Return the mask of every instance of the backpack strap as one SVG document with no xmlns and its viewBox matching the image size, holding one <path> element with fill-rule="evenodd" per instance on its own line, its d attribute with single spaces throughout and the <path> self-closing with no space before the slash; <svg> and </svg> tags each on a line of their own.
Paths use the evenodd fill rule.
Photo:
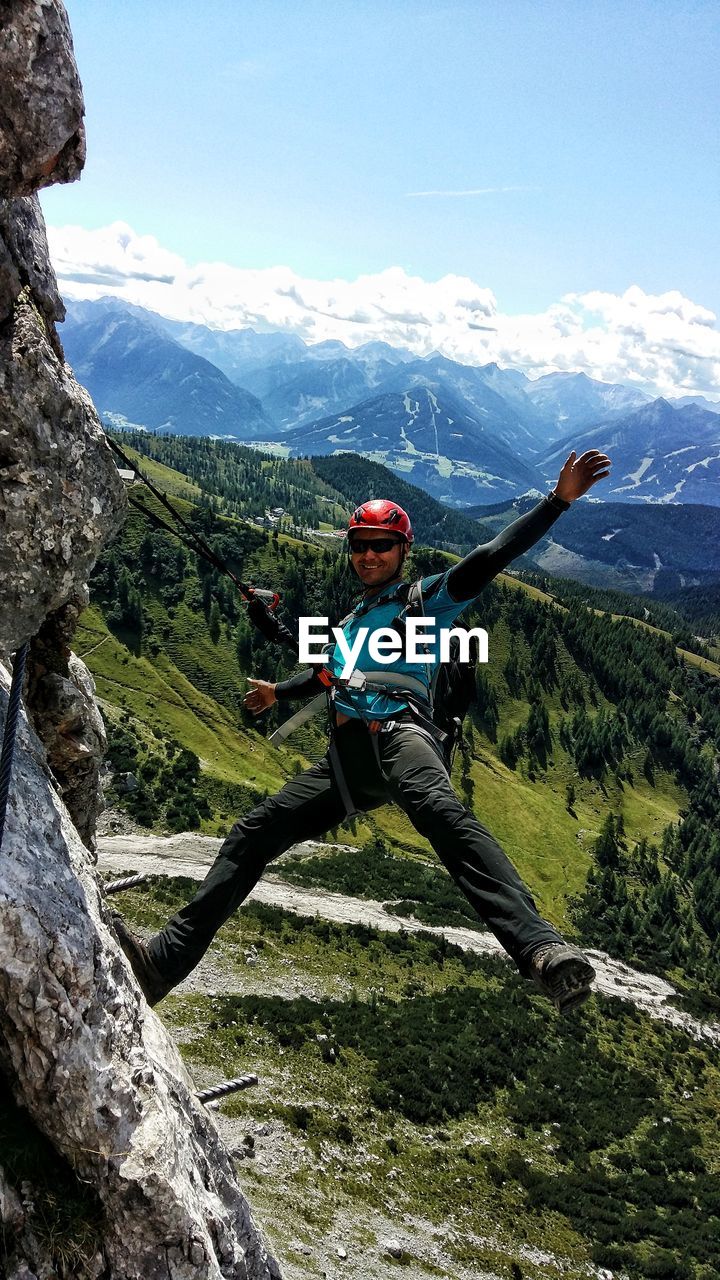
<svg viewBox="0 0 720 1280">
<path fill-rule="evenodd" d="M 411 612 L 416 615 L 425 616 L 422 579 L 419 579 L 409 585 L 405 598 L 404 607 L 390 625 L 405 631 L 407 614 Z M 434 693 L 439 671 L 439 663 L 432 670 L 430 662 L 424 663 L 428 681 L 428 693 L 432 715 L 434 708 Z"/>
</svg>

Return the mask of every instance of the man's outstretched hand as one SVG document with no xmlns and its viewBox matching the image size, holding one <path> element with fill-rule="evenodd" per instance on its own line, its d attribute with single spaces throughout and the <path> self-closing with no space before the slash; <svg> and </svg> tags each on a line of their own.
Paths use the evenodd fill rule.
<svg viewBox="0 0 720 1280">
<path fill-rule="evenodd" d="M 559 498 L 570 503 L 584 494 L 596 483 L 609 474 L 611 463 L 609 457 L 596 450 L 587 450 L 577 458 L 575 451 L 571 453 L 562 468 L 554 491 Z"/>
<path fill-rule="evenodd" d="M 243 706 L 252 714 L 256 716 L 271 707 L 276 702 L 275 689 L 275 684 L 265 681 L 248 678 L 248 683 L 251 687 L 243 699 Z"/>
</svg>

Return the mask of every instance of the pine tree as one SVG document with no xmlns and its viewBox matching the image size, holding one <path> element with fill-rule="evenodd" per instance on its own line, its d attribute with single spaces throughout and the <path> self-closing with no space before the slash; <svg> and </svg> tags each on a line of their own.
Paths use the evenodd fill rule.
<svg viewBox="0 0 720 1280">
<path fill-rule="evenodd" d="M 250 672 L 253 668 L 253 638 L 251 629 L 244 616 L 238 625 L 236 633 L 236 655 L 239 667 L 244 672 Z"/>
<path fill-rule="evenodd" d="M 499 721 L 499 709 L 497 695 L 486 673 L 478 665 L 475 675 L 476 694 L 475 707 L 475 712 L 478 721 L 491 741 L 495 742 L 497 737 L 497 729 Z"/>
<path fill-rule="evenodd" d="M 603 823 L 600 833 L 593 846 L 593 852 L 598 866 L 614 870 L 620 867 L 620 846 L 617 833 L 616 819 L 613 814 L 608 814 Z"/>
<path fill-rule="evenodd" d="M 217 601 L 213 600 L 211 605 L 208 625 L 209 633 L 212 643 L 216 645 L 219 641 L 221 632 L 221 614 Z"/>
<path fill-rule="evenodd" d="M 535 760 L 542 769 L 546 768 L 548 754 L 551 748 L 552 741 L 548 713 L 544 703 L 540 702 L 531 706 L 525 732 L 525 740 L 530 761 Z"/>
</svg>

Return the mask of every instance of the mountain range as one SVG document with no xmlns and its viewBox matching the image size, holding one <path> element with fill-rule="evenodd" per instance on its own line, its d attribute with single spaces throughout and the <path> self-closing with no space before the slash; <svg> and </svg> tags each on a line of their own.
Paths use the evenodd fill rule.
<svg viewBox="0 0 720 1280">
<path fill-rule="evenodd" d="M 529 552 L 529 557 L 543 573 L 570 578 L 595 586 L 633 592 L 665 594 L 720 581 L 720 510 L 715 506 L 685 503 L 662 505 L 651 503 L 636 506 L 612 501 L 599 503 L 583 500 L 572 506 L 552 528 L 551 533 Z M 534 505 L 539 495 L 536 490 L 511 502 L 473 508 L 463 513 L 479 520 L 485 529 L 498 531 Z"/>
<path fill-rule="evenodd" d="M 62 341 L 78 380 L 88 388 L 101 415 L 116 425 L 140 426 L 148 430 L 197 435 L 226 435 L 245 440 L 266 436 L 274 427 L 258 398 L 232 382 L 218 367 L 167 336 L 142 309 L 119 306 L 114 299 L 104 299 L 96 303 L 71 304 L 62 329 Z"/>
<path fill-rule="evenodd" d="M 479 416 L 469 413 L 459 397 L 424 385 L 415 385 L 409 390 L 378 394 L 347 411 L 291 431 L 285 438 L 293 453 L 331 454 L 351 450 L 386 465 L 442 501 L 463 506 L 480 492 L 509 497 L 537 480 L 536 469 L 526 464 Z"/>
<path fill-rule="evenodd" d="M 602 447 L 614 460 L 613 474 L 606 495 L 617 501 L 673 503 L 710 503 L 720 506 L 720 419 L 717 414 L 693 404 L 677 407 L 662 399 L 658 399 L 613 422 L 604 424 L 601 435 Z M 570 444 L 578 450 L 597 446 L 598 427 L 575 434 L 543 456 L 541 467 L 547 477 L 555 475 Z"/>
<path fill-rule="evenodd" d="M 597 448 L 612 454 L 613 470 L 602 497 L 620 503 L 700 503 L 720 506 L 720 407 L 698 398 L 673 402 L 651 398 L 643 389 L 601 382 L 581 373 L 551 373 L 535 379 L 493 363 L 474 368 L 434 353 L 422 358 L 383 342 L 371 342 L 353 350 L 337 340 L 307 345 L 296 335 L 248 330 L 223 331 L 166 319 L 111 297 L 96 302 L 70 303 L 62 335 L 68 359 L 107 420 L 116 425 L 134 424 L 152 432 L 164 431 L 263 444 L 286 456 L 325 455 L 350 450 L 387 465 L 440 500 L 461 507 L 508 500 L 531 487 L 546 488 L 570 449 Z"/>
</svg>

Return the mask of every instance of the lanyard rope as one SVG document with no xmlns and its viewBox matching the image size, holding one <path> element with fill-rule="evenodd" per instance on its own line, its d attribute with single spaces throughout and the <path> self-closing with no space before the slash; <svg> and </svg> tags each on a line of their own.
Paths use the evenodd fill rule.
<svg viewBox="0 0 720 1280">
<path fill-rule="evenodd" d="M 244 597 L 249 600 L 254 593 L 253 588 L 239 580 L 225 563 L 172 505 L 166 495 L 160 490 L 153 483 L 110 437 L 106 437 L 111 448 L 137 476 L 174 519 L 186 532 L 192 541 L 188 542 L 178 531 L 170 526 L 158 516 L 154 516 L 150 512 L 152 518 L 177 537 L 191 550 L 205 559 L 215 568 L 230 578 Z M 147 512 L 145 507 L 131 498 L 130 503 L 137 509 Z"/>
<path fill-rule="evenodd" d="M 0 851 L 2 846 L 12 767 L 25 665 L 29 645 L 27 641 L 16 653 L 14 662 L 11 686 L 8 701 L 0 760 Z"/>
<path fill-rule="evenodd" d="M 139 468 L 110 437 L 106 437 L 111 448 L 148 489 L 189 536 L 185 537 L 182 533 L 144 505 L 128 495 L 129 503 L 155 524 L 173 535 L 185 546 L 231 580 L 248 606 L 248 613 L 252 622 L 271 641 L 284 644 L 297 651 L 297 642 L 291 631 L 274 614 L 280 599 L 279 593 L 263 591 L 241 581 L 222 559 L 172 505 L 167 497 Z"/>
</svg>

